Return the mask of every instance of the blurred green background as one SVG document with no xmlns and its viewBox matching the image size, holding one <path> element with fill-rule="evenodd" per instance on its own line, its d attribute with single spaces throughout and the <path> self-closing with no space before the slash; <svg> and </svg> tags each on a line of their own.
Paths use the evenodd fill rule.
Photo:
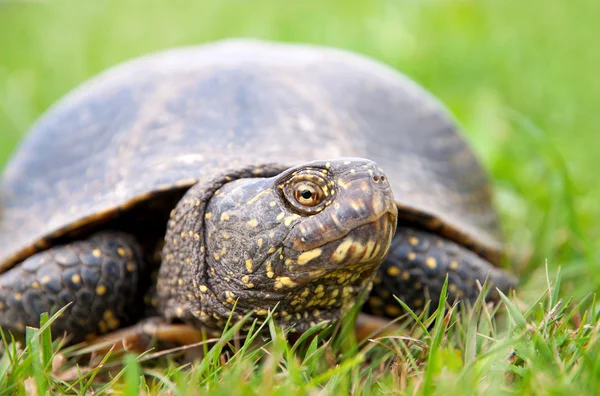
<svg viewBox="0 0 600 396">
<path fill-rule="evenodd" d="M 595 0 L 548 1 L 544 0 L 443 0 L 301 1 L 184 0 L 162 1 L 108 0 L 48 1 L 0 1 L 0 167 L 4 164 L 15 144 L 44 110 L 82 81 L 108 67 L 129 58 L 168 47 L 196 44 L 227 37 L 255 37 L 284 41 L 317 43 L 353 50 L 376 58 L 406 73 L 440 98 L 453 112 L 493 178 L 498 206 L 502 214 L 507 240 L 520 259 L 511 264 L 524 280 L 521 294 L 525 299 L 545 286 L 544 262 L 553 273 L 561 265 L 567 281 L 562 292 L 578 296 L 600 289 L 600 228 L 600 189 L 598 181 L 600 80 L 597 76 L 600 63 L 599 29 L 600 2 Z"/>
</svg>

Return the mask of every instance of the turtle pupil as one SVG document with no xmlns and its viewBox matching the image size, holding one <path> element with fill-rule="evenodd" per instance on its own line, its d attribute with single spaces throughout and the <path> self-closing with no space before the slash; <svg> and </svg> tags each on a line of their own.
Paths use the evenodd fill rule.
<svg viewBox="0 0 600 396">
<path fill-rule="evenodd" d="M 312 196 L 312 192 L 309 190 L 303 190 L 301 193 L 302 198 L 306 199 L 310 199 Z"/>
</svg>

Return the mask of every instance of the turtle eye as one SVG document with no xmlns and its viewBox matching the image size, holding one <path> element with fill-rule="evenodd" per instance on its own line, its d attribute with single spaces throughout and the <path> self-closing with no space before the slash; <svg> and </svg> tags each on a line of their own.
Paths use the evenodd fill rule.
<svg viewBox="0 0 600 396">
<path fill-rule="evenodd" d="M 302 181 L 294 185 L 294 197 L 297 202 L 302 205 L 309 207 L 313 207 L 321 203 L 324 197 L 323 190 L 319 186 L 314 183 L 307 181 Z"/>
<path fill-rule="evenodd" d="M 325 200 L 326 196 L 324 188 L 327 184 L 326 180 L 318 176 L 312 175 L 298 175 L 285 183 L 283 189 L 284 197 L 294 210 L 305 215 L 315 214 L 321 211 L 325 206 Z"/>
</svg>

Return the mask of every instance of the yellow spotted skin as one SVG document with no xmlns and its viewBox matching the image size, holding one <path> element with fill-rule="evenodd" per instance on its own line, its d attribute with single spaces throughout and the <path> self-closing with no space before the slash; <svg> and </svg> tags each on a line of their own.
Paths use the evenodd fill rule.
<svg viewBox="0 0 600 396">
<path fill-rule="evenodd" d="M 389 252 L 374 281 L 374 286 L 371 296 L 365 305 L 364 310 L 369 313 L 382 316 L 395 317 L 405 313 L 395 297 L 406 303 L 413 311 L 420 312 L 424 307 L 425 302 L 430 302 L 430 311 L 436 309 L 445 279 L 448 277 L 448 299 L 451 303 L 456 300 L 472 303 L 479 295 L 478 281 L 482 286 L 487 280 L 492 289 L 488 296 L 488 301 L 498 301 L 499 297 L 496 287 L 505 293 L 517 285 L 516 279 L 494 266 L 489 262 L 466 248 L 436 234 L 408 227 L 399 227 L 394 237 Z"/>
<path fill-rule="evenodd" d="M 72 341 L 77 342 L 92 334 L 100 334 L 134 322 L 140 318 L 141 294 L 141 290 L 150 279 L 145 279 L 145 265 L 139 244 L 130 236 L 122 233 L 110 232 L 103 232 L 93 235 L 89 239 L 51 248 L 44 252 L 36 254 L 0 276 L 0 328 L 18 333 L 22 332 L 22 326 L 39 326 L 39 316 L 44 312 L 53 313 L 71 303 L 66 310 L 53 324 L 52 330 L 55 335 L 62 335 L 65 331 L 71 334 Z"/>
</svg>

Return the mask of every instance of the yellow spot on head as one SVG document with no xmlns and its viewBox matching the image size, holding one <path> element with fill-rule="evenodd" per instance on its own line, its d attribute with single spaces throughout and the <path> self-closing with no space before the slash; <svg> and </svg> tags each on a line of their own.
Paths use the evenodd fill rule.
<svg viewBox="0 0 600 396">
<path fill-rule="evenodd" d="M 247 223 L 249 226 L 254 228 L 255 227 L 259 224 L 258 223 L 257 219 L 253 219 L 247 222 Z"/>
<path fill-rule="evenodd" d="M 184 282 L 183 279 L 179 278 L 181 279 L 178 279 L 178 286 L 183 286 Z"/>
<path fill-rule="evenodd" d="M 102 253 L 103 252 L 99 249 L 95 249 L 92 251 L 92 255 L 97 258 L 101 257 Z"/>
<path fill-rule="evenodd" d="M 275 232 L 273 231 L 272 230 L 269 234 L 269 238 L 273 239 L 275 236 Z"/>
<path fill-rule="evenodd" d="M 289 226 L 292 222 L 293 221 L 299 217 L 299 215 L 295 214 L 290 216 L 289 216 L 285 218 L 284 223 L 285 226 Z"/>
<path fill-rule="evenodd" d="M 451 261 L 449 265 L 450 269 L 455 270 L 459 269 L 458 268 L 458 262 L 456 260 L 452 260 L 454 261 Z"/>
<path fill-rule="evenodd" d="M 274 207 L 276 205 L 276 201 L 272 201 L 268 204 L 272 207 Z"/>
<path fill-rule="evenodd" d="M 103 318 L 106 320 L 114 317 L 114 312 L 113 314 L 112 310 L 108 309 L 109 310 L 104 311 Z"/>
<path fill-rule="evenodd" d="M 217 262 L 220 258 L 220 257 L 218 253 L 213 253 L 214 258 Z"/>
<path fill-rule="evenodd" d="M 270 247 L 268 251 L 268 253 L 274 253 L 276 251 L 275 247 Z"/>
<path fill-rule="evenodd" d="M 96 287 L 96 294 L 100 296 L 104 295 L 105 294 L 107 290 L 106 286 L 105 286 L 101 284 Z"/>
<path fill-rule="evenodd" d="M 346 257 L 348 253 L 350 248 L 353 244 L 354 242 L 352 238 L 347 238 L 341 243 L 340 243 L 331 257 L 332 261 L 339 263 L 343 261 Z"/>
<path fill-rule="evenodd" d="M 276 218 L 277 221 L 281 221 L 284 218 L 285 214 L 284 212 L 281 212 Z"/>
<path fill-rule="evenodd" d="M 372 210 L 376 213 L 381 213 L 383 210 L 384 204 L 382 198 L 378 195 L 376 195 L 372 200 Z"/>
<path fill-rule="evenodd" d="M 262 237 L 261 239 L 260 237 L 257 241 L 257 245 L 260 247 L 262 247 L 263 241 Z"/>
<path fill-rule="evenodd" d="M 418 238 L 413 236 L 409 238 L 409 243 L 414 246 L 418 245 L 419 241 L 419 239 Z"/>
<path fill-rule="evenodd" d="M 227 212 L 225 212 L 221 214 L 220 219 L 221 221 L 225 221 L 229 220 L 230 217 L 229 216 Z"/>
<path fill-rule="evenodd" d="M 124 248 L 120 247 L 118 249 L 117 247 L 117 252 L 119 256 L 124 257 L 126 254 L 126 252 Z"/>
<path fill-rule="evenodd" d="M 267 275 L 270 279 L 271 278 L 273 277 L 274 273 L 272 269 L 272 265 L 271 261 L 267 260 L 265 263 L 265 264 Z"/>
<path fill-rule="evenodd" d="M 350 206 L 356 211 L 358 211 L 365 208 L 365 206 L 364 202 L 360 199 L 356 200 L 351 200 L 350 202 Z"/>
<path fill-rule="evenodd" d="M 298 285 L 288 277 L 277 277 L 275 281 L 274 289 L 280 289 L 284 287 L 294 287 Z"/>
<path fill-rule="evenodd" d="M 327 162 L 325 166 L 328 170 L 329 169 L 331 165 L 330 162 Z"/>
<path fill-rule="evenodd" d="M 208 291 L 208 287 L 205 285 L 200 285 L 199 288 L 201 292 L 206 293 Z"/>
<path fill-rule="evenodd" d="M 348 189 L 351 185 L 350 183 L 346 183 L 341 180 L 338 181 L 338 186 L 343 189 Z M 333 194 L 333 189 L 332 192 Z"/>
<path fill-rule="evenodd" d="M 128 272 L 134 272 L 136 268 L 136 266 L 134 262 L 129 262 L 126 264 L 126 268 Z"/>
<path fill-rule="evenodd" d="M 17 301 L 21 301 L 22 299 L 22 293 L 15 293 L 14 295 L 14 299 Z"/>
<path fill-rule="evenodd" d="M 448 289 L 450 293 L 456 294 L 457 290 L 458 290 L 456 284 L 451 283 L 451 284 L 448 285 Z"/>
<path fill-rule="evenodd" d="M 31 285 L 32 288 L 36 289 L 40 287 L 40 284 L 36 281 L 34 281 Z"/>
<path fill-rule="evenodd" d="M 331 214 L 331 216 L 330 216 L 334 223 L 338 226 L 343 226 L 340 220 L 339 221 L 339 217 L 335 214 Z"/>
<path fill-rule="evenodd" d="M 210 219 L 212 217 L 212 213 L 211 212 L 207 212 L 204 217 L 207 219 Z"/>
<path fill-rule="evenodd" d="M 433 257 L 427 257 L 425 263 L 426 261 L 426 264 L 429 268 L 434 269 L 437 267 L 437 262 L 435 258 Z"/>
<path fill-rule="evenodd" d="M 299 265 L 303 265 L 314 259 L 319 257 L 322 253 L 322 249 L 320 248 L 316 248 L 311 250 L 310 250 L 299 255 L 297 261 Z"/>
<path fill-rule="evenodd" d="M 410 273 L 406 271 L 402 271 L 401 276 L 401 277 L 403 280 L 407 280 L 410 279 Z"/>
<path fill-rule="evenodd" d="M 412 261 L 413 260 L 416 258 L 416 254 L 413 252 L 408 252 L 407 255 L 407 259 Z"/>
<path fill-rule="evenodd" d="M 270 189 L 266 189 L 257 194 L 256 196 L 251 199 L 247 201 L 247 204 L 252 204 L 258 200 L 258 199 L 264 195 L 269 194 L 271 190 Z"/>
<path fill-rule="evenodd" d="M 79 274 L 74 274 L 73 276 L 72 274 L 71 281 L 75 284 L 79 284 L 81 282 L 81 278 Z"/>
<path fill-rule="evenodd" d="M 247 259 L 245 262 L 246 267 L 247 271 L 251 273 L 253 270 L 253 263 L 251 259 Z"/>
<path fill-rule="evenodd" d="M 46 275 L 42 277 L 40 281 L 42 285 L 44 285 L 50 282 L 51 279 L 50 276 Z"/>
</svg>

